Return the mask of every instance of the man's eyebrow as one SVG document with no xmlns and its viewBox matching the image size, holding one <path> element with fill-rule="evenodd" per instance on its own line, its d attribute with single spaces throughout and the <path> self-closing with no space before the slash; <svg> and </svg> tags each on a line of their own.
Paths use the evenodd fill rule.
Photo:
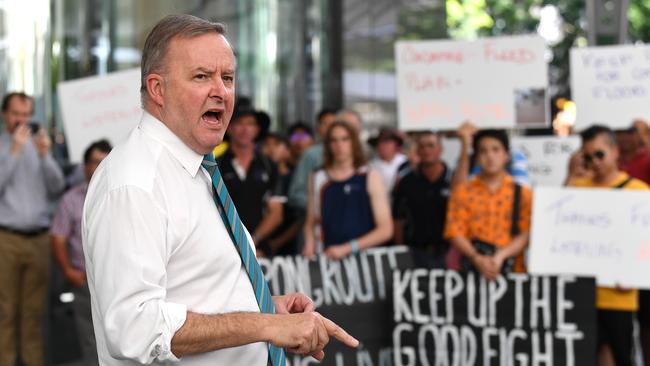
<svg viewBox="0 0 650 366">
<path fill-rule="evenodd" d="M 209 74 L 211 74 L 215 72 L 214 70 L 203 67 L 200 66 L 193 69 L 193 71 L 197 71 Z"/>
</svg>

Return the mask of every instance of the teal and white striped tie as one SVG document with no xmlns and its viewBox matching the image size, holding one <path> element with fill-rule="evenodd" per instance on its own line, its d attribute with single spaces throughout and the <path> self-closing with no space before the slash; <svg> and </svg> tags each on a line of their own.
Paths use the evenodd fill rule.
<svg viewBox="0 0 650 366">
<path fill-rule="evenodd" d="M 232 200 L 225 185 L 214 158 L 212 154 L 204 155 L 202 166 L 208 171 L 212 178 L 212 183 L 215 193 L 213 198 L 231 238 L 240 256 L 245 269 L 250 279 L 261 312 L 266 313 L 275 313 L 275 309 L 267 282 L 253 251 L 252 247 L 249 243 L 242 223 Z M 269 344 L 269 362 L 274 366 L 285 366 L 285 355 L 283 349 Z"/>
</svg>

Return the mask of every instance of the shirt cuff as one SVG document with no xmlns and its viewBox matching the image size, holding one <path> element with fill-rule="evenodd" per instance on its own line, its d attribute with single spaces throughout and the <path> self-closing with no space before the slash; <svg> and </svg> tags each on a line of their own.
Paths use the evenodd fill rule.
<svg viewBox="0 0 650 366">
<path fill-rule="evenodd" d="M 156 358 L 161 361 L 166 360 L 176 362 L 181 360 L 173 354 L 171 350 L 171 341 L 176 332 L 182 327 L 186 320 L 187 316 L 187 305 L 165 302 L 161 304 L 161 311 L 169 331 L 163 334 L 163 348 L 164 348 Z"/>
</svg>

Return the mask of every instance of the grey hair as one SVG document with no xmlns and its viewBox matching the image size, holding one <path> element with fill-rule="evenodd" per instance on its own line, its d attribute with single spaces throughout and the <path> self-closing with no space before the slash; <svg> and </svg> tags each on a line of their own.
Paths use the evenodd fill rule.
<svg viewBox="0 0 650 366">
<path fill-rule="evenodd" d="M 350 114 L 355 116 L 359 122 L 363 124 L 363 120 L 361 114 L 355 110 L 348 108 L 342 108 L 344 109 L 340 109 L 337 113 L 337 118 L 341 118 L 344 114 Z"/>
<path fill-rule="evenodd" d="M 226 26 L 220 23 L 212 22 L 187 14 L 178 14 L 176 15 L 168 15 L 157 23 L 148 35 L 145 42 L 142 54 L 141 65 L 141 89 L 140 87 L 141 98 L 143 102 L 147 94 L 146 80 L 147 76 L 153 73 L 159 73 L 163 71 L 163 63 L 169 47 L 170 42 L 176 37 L 187 38 L 192 38 L 213 32 L 224 36 L 226 32 Z"/>
</svg>

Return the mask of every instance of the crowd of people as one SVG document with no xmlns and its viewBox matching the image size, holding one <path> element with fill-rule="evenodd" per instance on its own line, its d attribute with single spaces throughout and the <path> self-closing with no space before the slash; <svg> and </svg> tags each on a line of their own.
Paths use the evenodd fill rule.
<svg viewBox="0 0 650 366">
<path fill-rule="evenodd" d="M 225 142 L 213 150 L 223 181 L 242 221 L 251 234 L 259 258 L 283 255 L 325 256 L 337 260 L 375 246 L 403 244 L 411 247 L 415 263 L 421 267 L 477 271 L 491 281 L 501 274 L 526 271 L 524 259 L 531 225 L 532 188 L 528 186 L 525 161 L 511 149 L 507 131 L 477 128 L 465 122 L 454 132 L 463 146 L 455 168 L 442 161 L 443 140 L 440 131 L 428 130 L 406 134 L 391 127 L 383 128 L 365 142 L 359 139 L 364 126 L 360 115 L 354 110 L 325 108 L 317 114 L 314 123 L 298 121 L 281 131 L 270 131 L 270 117 L 243 98 L 236 103 Z M 82 240 L 82 213 L 90 179 L 99 165 L 112 152 L 110 142 L 103 140 L 90 143 L 83 157 L 84 179 L 67 188 L 63 171 L 51 155 L 51 139 L 44 129 L 29 124 L 33 110 L 33 99 L 24 93 L 10 93 L 3 98 L 2 111 L 5 129 L 0 136 L 0 365 L 14 365 L 18 357 L 28 366 L 44 364 L 41 323 L 51 256 L 75 292 L 75 322 L 82 344 L 85 365 L 98 364 Z M 629 130 L 615 131 L 597 124 L 582 132 L 582 149 L 574 154 L 568 168 L 566 186 L 649 190 L 650 176 L 650 132 L 647 123 L 637 120 Z M 603 364 L 632 365 L 633 322 L 639 320 L 644 351 L 650 351 L 650 293 L 624 288 L 597 288 L 599 356 Z M 162 141 L 170 138 L 156 126 L 144 124 Z M 128 195 L 115 205 L 134 205 L 141 201 L 129 201 Z M 116 214 L 115 221 L 124 222 L 130 217 Z M 162 175 L 179 170 L 170 166 Z M 155 211 L 152 201 L 141 202 Z M 157 237 L 163 233 L 138 233 Z M 175 202 L 186 197 L 167 198 Z M 139 217 L 143 222 L 154 218 Z M 125 231 L 140 229 L 125 227 Z"/>
<path fill-rule="evenodd" d="M 455 133 L 463 146 L 455 169 L 441 160 L 443 141 L 441 133 L 431 130 L 407 134 L 387 126 L 365 142 L 359 137 L 363 125 L 359 114 L 350 110 L 323 109 L 316 117 L 315 132 L 310 123 L 298 121 L 282 131 L 270 131 L 268 114 L 254 109 L 244 98 L 235 109 L 225 141 L 214 150 L 224 180 L 244 223 L 253 235 L 258 257 L 323 254 L 335 260 L 377 245 L 403 244 L 410 246 L 416 266 L 477 271 L 490 280 L 510 272 L 525 272 L 524 256 L 530 230 L 532 191 L 528 186 L 525 160 L 514 165 L 507 132 L 500 130 L 479 130 L 465 122 Z M 6 365 L 16 358 L 18 344 L 23 362 L 28 365 L 42 364 L 41 318 L 45 301 L 50 255 L 74 290 L 75 320 L 86 364 L 96 364 L 96 353 L 81 237 L 81 215 L 88 184 L 96 168 L 112 149 L 107 140 L 92 142 L 82 156 L 85 179 L 64 191 L 66 178 L 50 152 L 52 141 L 44 130 L 29 127 L 33 101 L 24 93 L 6 94 L 1 107 L 6 128 L 0 139 L 0 300 L 1 357 Z M 565 185 L 579 187 L 607 187 L 615 189 L 648 189 L 650 178 L 650 134 L 647 123 L 639 120 L 628 130 L 615 131 L 598 124 L 582 132 L 583 148 L 574 154 L 569 165 Z M 634 318 L 640 320 L 643 345 L 650 345 L 650 296 L 644 291 L 619 288 L 599 288 L 597 296 L 599 344 L 608 345 L 601 357 L 613 359 L 615 365 L 631 365 Z M 50 202 L 58 202 L 52 217 Z"/>
</svg>

